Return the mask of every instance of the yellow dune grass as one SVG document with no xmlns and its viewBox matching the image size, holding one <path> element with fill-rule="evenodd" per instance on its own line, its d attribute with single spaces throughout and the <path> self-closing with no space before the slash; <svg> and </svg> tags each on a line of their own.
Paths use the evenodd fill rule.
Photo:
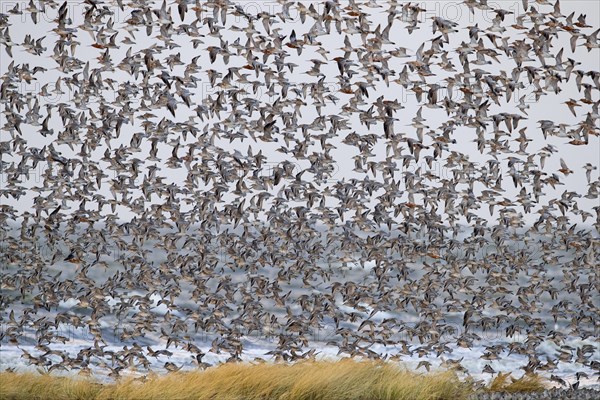
<svg viewBox="0 0 600 400">
<path fill-rule="evenodd" d="M 494 392 L 519 393 L 524 392 L 532 392 L 543 391 L 546 387 L 545 382 L 540 376 L 531 374 L 526 374 L 519 378 L 510 377 L 511 373 L 506 373 L 504 374 L 500 373 L 492 380 L 487 391 Z"/>
<path fill-rule="evenodd" d="M 191 399 L 238 400 L 380 400 L 454 400 L 467 399 L 475 390 L 472 384 L 463 382 L 451 371 L 422 374 L 406 370 L 392 363 L 343 360 L 335 362 L 331 361 L 305 362 L 290 364 L 280 364 L 262 363 L 258 364 L 238 363 L 224 364 L 202 371 L 172 373 L 164 375 L 151 375 L 144 381 L 125 378 L 110 384 L 100 384 L 88 378 L 66 377 L 30 374 L 0 373 L 0 399 L 47 399 L 60 400 L 83 399 L 106 400 L 118 399 L 129 400 L 138 399 L 175 400 Z M 515 382 L 511 384 L 498 382 L 495 389 L 516 389 Z"/>
<path fill-rule="evenodd" d="M 89 379 L 67 378 L 50 375 L 42 375 L 31 373 L 19 374 L 3 372 L 0 375 L 0 399 L 44 399 L 67 400 L 80 400 L 95 399 L 99 393 L 103 390 L 103 386 Z"/>
</svg>

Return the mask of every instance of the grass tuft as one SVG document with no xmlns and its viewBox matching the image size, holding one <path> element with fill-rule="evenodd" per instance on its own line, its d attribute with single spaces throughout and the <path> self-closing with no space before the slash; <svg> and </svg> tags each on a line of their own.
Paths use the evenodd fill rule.
<svg viewBox="0 0 600 400">
<path fill-rule="evenodd" d="M 31 373 L 17 374 L 4 372 L 0 374 L 0 399 L 5 399 L 10 400 L 15 399 L 45 399 L 68 400 L 78 400 L 95 399 L 102 389 L 101 385 L 89 379 L 78 379 L 47 375 L 39 375 Z"/>
<path fill-rule="evenodd" d="M 144 382 L 127 377 L 110 384 L 100 384 L 88 378 L 28 374 L 0 373 L 0 399 L 107 400 L 124 400 L 153 399 L 158 400 L 183 399 L 256 400 L 454 400 L 468 399 L 476 390 L 474 384 L 461 381 L 453 371 L 442 371 L 423 374 L 404 369 L 395 364 L 371 361 L 356 361 L 347 359 L 339 361 L 310 361 L 291 364 L 253 363 L 228 363 L 202 371 L 172 373 L 165 375 L 149 374 Z M 514 380 L 509 374 L 499 374 L 487 388 L 487 392 L 531 392 L 545 389 L 543 380 L 539 376 L 529 375 Z"/>
<path fill-rule="evenodd" d="M 517 393 L 528 392 L 537 392 L 545 390 L 546 388 L 545 380 L 541 376 L 532 374 L 526 374 L 517 379 L 510 377 L 510 373 L 504 374 L 500 373 L 491 382 L 487 391 L 492 392 Z"/>
</svg>

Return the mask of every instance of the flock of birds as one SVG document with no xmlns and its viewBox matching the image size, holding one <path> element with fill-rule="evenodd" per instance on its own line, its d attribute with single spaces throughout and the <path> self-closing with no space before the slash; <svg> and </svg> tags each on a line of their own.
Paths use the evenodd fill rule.
<svg viewBox="0 0 600 400">
<path fill-rule="evenodd" d="M 431 368 L 427 356 L 438 356 L 444 366 L 466 371 L 453 351 L 482 347 L 483 375 L 502 372 L 495 361 L 518 355 L 523 372 L 546 373 L 559 385 L 569 384 L 557 371 L 562 364 L 577 366 L 576 380 L 599 377 L 598 347 L 600 226 L 598 159 L 586 160 L 572 171 L 560 153 L 599 144 L 600 71 L 576 60 L 579 54 L 600 52 L 599 30 L 587 24 L 585 15 L 563 15 L 559 1 L 523 0 L 511 11 L 476 0 L 457 3 L 467 14 L 486 13 L 490 19 L 467 27 L 438 15 L 426 18 L 422 3 L 405 1 L 278 1 L 258 11 L 229 0 L 176 0 L 172 3 L 147 0 L 87 0 L 79 7 L 50 0 L 31 1 L 0 10 L 2 136 L 0 140 L 2 177 L 0 215 L 2 281 L 0 307 L 2 350 L 18 347 L 25 361 L 41 370 L 107 371 L 115 378 L 127 371 L 149 371 L 157 362 L 170 372 L 187 365 L 171 360 L 174 349 L 189 352 L 189 363 L 207 368 L 206 354 L 222 354 L 231 362 L 243 359 L 250 334 L 272 338 L 273 347 L 260 358 L 288 361 L 318 357 L 320 349 L 313 332 L 330 327 L 327 346 L 336 346 L 339 356 L 402 361 L 408 357 L 424 357 L 418 368 Z M 566 112 L 537 122 L 528 120 L 538 101 L 560 97 L 563 90 L 577 95 L 560 103 Z M 74 343 L 60 330 L 67 326 L 90 331 L 87 340 Z M 586 182 L 575 191 L 564 182 L 575 176 Z M 28 27 L 23 41 L 16 39 L 15 24 Z M 118 320 L 124 327 L 113 342 L 108 338 Z M 201 333 L 211 338 L 203 348 L 196 339 Z M 37 89 L 24 94 L 23 82 Z M 413 38 L 433 32 L 423 43 Z"/>
</svg>

